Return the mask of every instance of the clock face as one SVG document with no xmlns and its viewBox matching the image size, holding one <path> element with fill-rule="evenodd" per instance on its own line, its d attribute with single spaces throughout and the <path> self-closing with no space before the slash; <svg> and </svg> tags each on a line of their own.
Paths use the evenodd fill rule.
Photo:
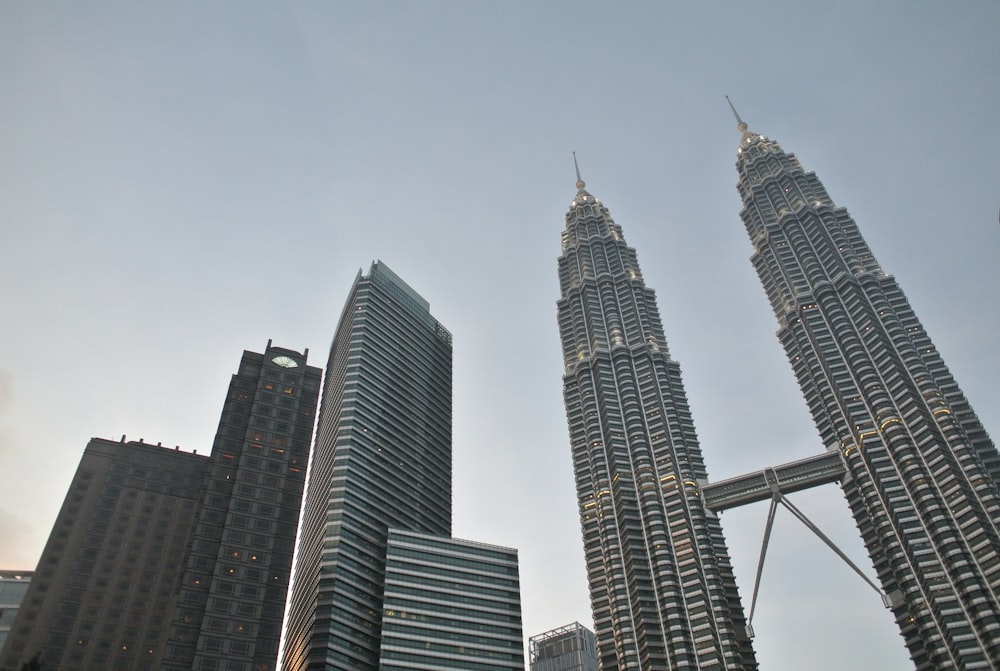
<svg viewBox="0 0 1000 671">
<path fill-rule="evenodd" d="M 298 366 L 298 363 L 293 359 L 287 356 L 282 355 L 272 359 L 273 363 L 286 368 L 293 368 Z"/>
</svg>

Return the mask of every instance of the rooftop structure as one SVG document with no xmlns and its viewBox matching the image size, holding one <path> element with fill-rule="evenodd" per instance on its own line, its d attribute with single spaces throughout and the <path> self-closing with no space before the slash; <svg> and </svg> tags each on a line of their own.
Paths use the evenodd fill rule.
<svg viewBox="0 0 1000 671">
<path fill-rule="evenodd" d="M 598 671 L 599 667 L 597 654 L 595 633 L 577 622 L 529 638 L 530 664 L 530 671 Z"/>
</svg>

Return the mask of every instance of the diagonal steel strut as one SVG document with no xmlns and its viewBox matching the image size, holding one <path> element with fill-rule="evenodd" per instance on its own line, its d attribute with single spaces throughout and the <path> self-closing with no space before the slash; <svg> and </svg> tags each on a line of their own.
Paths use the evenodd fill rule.
<svg viewBox="0 0 1000 671">
<path fill-rule="evenodd" d="M 753 637 L 752 621 L 754 616 L 766 553 L 778 503 L 782 504 L 793 516 L 801 522 L 816 535 L 846 563 L 871 587 L 879 594 L 884 604 L 889 608 L 890 602 L 888 598 L 881 590 L 854 562 L 801 511 L 796 507 L 778 490 L 776 486 L 772 485 L 772 496 L 766 523 L 755 579 L 750 610 L 747 620 L 747 629 L 749 636 Z"/>
</svg>

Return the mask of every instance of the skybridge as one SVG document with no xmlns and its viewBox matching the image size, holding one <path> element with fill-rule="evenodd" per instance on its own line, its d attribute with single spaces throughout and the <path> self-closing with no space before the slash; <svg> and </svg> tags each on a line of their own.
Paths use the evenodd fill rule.
<svg viewBox="0 0 1000 671">
<path fill-rule="evenodd" d="M 888 609 L 893 606 L 893 598 L 882 591 L 844 552 L 795 506 L 786 498 L 787 494 L 826 484 L 842 481 L 847 473 L 845 464 L 839 451 L 830 451 L 811 457 L 764 469 L 714 483 L 702 483 L 701 492 L 706 506 L 715 513 L 748 504 L 767 500 L 771 501 L 758 563 L 750 610 L 747 620 L 747 634 L 753 638 L 752 622 L 760 586 L 763 566 L 777 508 L 780 504 L 816 535 L 881 597 L 883 603 Z"/>
<path fill-rule="evenodd" d="M 702 496 L 707 507 L 714 512 L 718 512 L 751 503 L 773 499 L 776 494 L 786 494 L 842 480 L 846 472 L 843 460 L 839 452 L 832 451 L 702 486 Z"/>
</svg>

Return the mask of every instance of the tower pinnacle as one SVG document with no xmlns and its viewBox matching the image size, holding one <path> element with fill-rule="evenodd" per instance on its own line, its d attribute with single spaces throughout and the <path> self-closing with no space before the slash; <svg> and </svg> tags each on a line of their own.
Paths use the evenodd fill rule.
<svg viewBox="0 0 1000 671">
<path fill-rule="evenodd" d="M 727 94 L 726 99 L 737 121 L 737 128 L 740 133 L 745 137 L 749 134 L 748 126 L 742 119 L 736 110 L 728 95 Z"/>
<path fill-rule="evenodd" d="M 579 190 L 583 190 L 585 187 L 585 183 L 581 177 L 576 155 L 575 151 L 572 151 L 577 180 L 576 182 L 576 186 Z"/>
</svg>

